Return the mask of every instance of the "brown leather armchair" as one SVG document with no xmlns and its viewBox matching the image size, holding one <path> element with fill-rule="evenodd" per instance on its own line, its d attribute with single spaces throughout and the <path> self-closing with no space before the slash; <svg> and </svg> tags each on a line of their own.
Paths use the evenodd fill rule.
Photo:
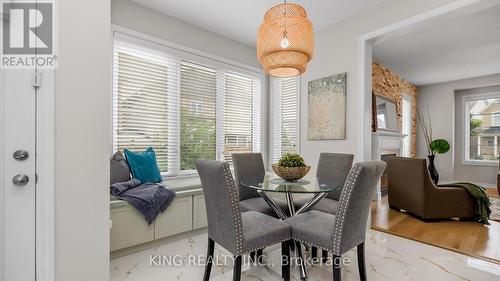
<svg viewBox="0 0 500 281">
<path fill-rule="evenodd" d="M 465 189 L 461 188 L 439 187 L 434 185 L 429 175 L 426 165 L 426 159 L 417 159 L 397 157 L 389 160 L 387 165 L 388 177 L 388 196 L 389 206 L 394 209 L 400 210 L 402 209 L 423 219 L 467 218 L 474 218 L 475 200 Z"/>
</svg>

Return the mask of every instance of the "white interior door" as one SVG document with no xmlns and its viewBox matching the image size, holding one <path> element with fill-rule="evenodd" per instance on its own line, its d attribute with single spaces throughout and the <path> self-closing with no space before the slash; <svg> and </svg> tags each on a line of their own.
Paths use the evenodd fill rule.
<svg viewBox="0 0 500 281">
<path fill-rule="evenodd" d="M 1 186 L 0 195 L 0 232 L 1 244 L 0 281 L 34 281 L 36 272 L 35 232 L 36 168 L 36 91 L 33 85 L 33 70 L 0 70 L 0 111 L 1 115 L 0 128 L 0 150 L 1 154 L 0 165 Z"/>
</svg>

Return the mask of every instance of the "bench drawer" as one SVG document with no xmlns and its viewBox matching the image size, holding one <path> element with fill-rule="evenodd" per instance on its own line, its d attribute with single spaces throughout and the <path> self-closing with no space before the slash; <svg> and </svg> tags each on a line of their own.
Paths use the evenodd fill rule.
<svg viewBox="0 0 500 281">
<path fill-rule="evenodd" d="M 158 239 L 177 234 L 188 231 L 192 229 L 192 196 L 185 196 L 187 197 L 176 198 L 166 210 L 161 214 L 157 218 L 155 222 L 155 233 L 154 238 Z"/>
<path fill-rule="evenodd" d="M 203 194 L 199 194 L 201 195 L 194 195 L 193 198 L 193 205 L 194 203 L 193 212 L 193 229 L 195 229 L 202 228 L 207 226 L 207 216 L 205 204 L 205 199 Z"/>
<path fill-rule="evenodd" d="M 126 205 L 111 209 L 111 213 L 110 214 L 112 222 L 112 227 L 110 230 L 110 245 L 111 251 L 113 251 L 124 248 L 143 243 L 154 240 L 154 224 L 148 225 L 142 214 L 134 208 L 128 204 Z"/>
</svg>

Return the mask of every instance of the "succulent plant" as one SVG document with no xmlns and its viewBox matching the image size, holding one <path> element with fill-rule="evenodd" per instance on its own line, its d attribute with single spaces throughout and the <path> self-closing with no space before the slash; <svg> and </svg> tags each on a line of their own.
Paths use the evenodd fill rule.
<svg viewBox="0 0 500 281">
<path fill-rule="evenodd" d="M 283 155 L 278 162 L 278 165 L 284 167 L 302 167 L 306 166 L 304 160 L 299 154 L 293 153 L 287 153 Z"/>
</svg>

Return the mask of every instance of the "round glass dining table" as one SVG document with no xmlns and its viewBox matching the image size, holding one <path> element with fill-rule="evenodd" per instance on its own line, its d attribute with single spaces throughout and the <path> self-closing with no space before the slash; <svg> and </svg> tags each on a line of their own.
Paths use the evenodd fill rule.
<svg viewBox="0 0 500 281">
<path fill-rule="evenodd" d="M 259 183 L 251 183 L 239 182 L 245 187 L 256 189 L 258 193 L 273 210 L 280 219 L 284 220 L 289 217 L 305 212 L 314 206 L 330 192 L 342 189 L 342 186 L 336 186 L 323 182 L 316 177 L 307 177 L 294 181 L 287 181 L 276 176 L 267 174 L 264 178 L 263 182 Z M 307 278 L 307 275 L 300 242 L 296 241 L 297 258 L 299 259 L 300 272 L 301 278 Z M 285 196 L 288 209 L 288 214 L 281 208 L 269 194 L 270 193 L 283 193 Z M 308 201 L 297 210 L 295 208 L 293 194 L 312 194 L 313 196 L 307 200 Z"/>
<path fill-rule="evenodd" d="M 330 192 L 341 189 L 341 186 L 332 185 L 321 181 L 321 180 L 316 177 L 307 177 L 294 181 L 288 181 L 272 175 L 266 175 L 262 183 L 246 183 L 242 181 L 241 184 L 246 187 L 256 189 L 259 194 L 271 207 L 280 219 L 284 219 L 304 212 L 310 209 Z M 284 193 L 287 203 L 289 214 L 286 214 L 269 195 L 269 193 Z M 293 196 L 293 194 L 314 194 L 300 209 L 296 211 Z"/>
</svg>

